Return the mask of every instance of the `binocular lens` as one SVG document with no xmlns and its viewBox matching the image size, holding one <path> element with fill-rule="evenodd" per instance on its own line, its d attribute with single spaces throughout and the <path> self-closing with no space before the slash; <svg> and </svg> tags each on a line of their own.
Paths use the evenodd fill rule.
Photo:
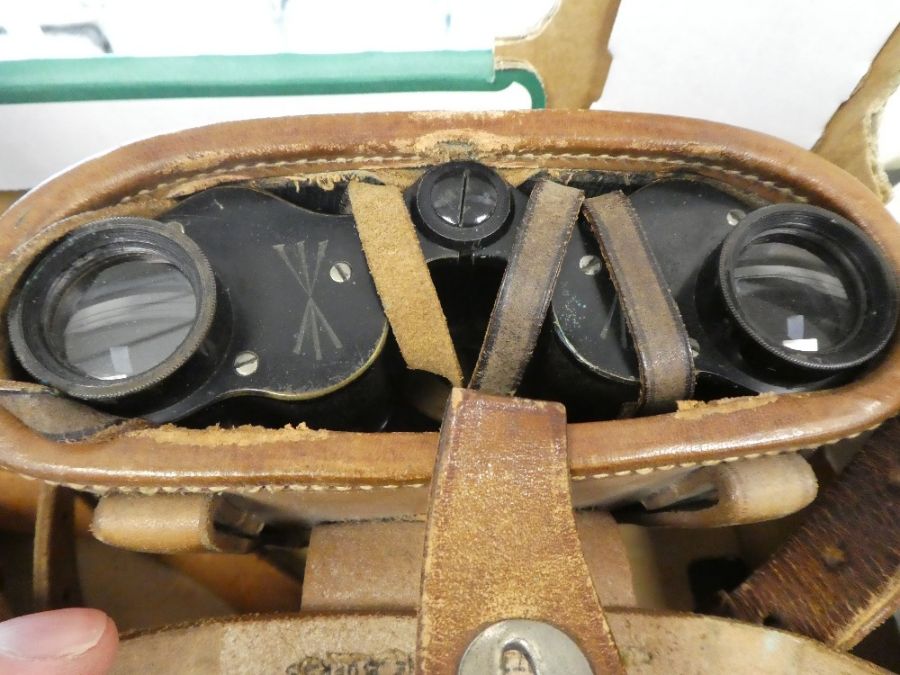
<svg viewBox="0 0 900 675">
<path fill-rule="evenodd" d="M 724 241 L 719 260 L 719 279 L 726 304 L 731 314 L 751 340 L 781 361 L 812 370 L 831 371 L 857 366 L 873 357 L 888 343 L 897 320 L 898 304 L 896 281 L 890 266 L 878 249 L 857 226 L 835 214 L 820 208 L 806 205 L 784 204 L 758 209 L 741 221 Z"/>
<path fill-rule="evenodd" d="M 837 258 L 783 240 L 750 244 L 738 255 L 733 275 L 737 300 L 748 322 L 752 324 L 763 339 L 797 352 L 818 352 L 833 349 L 851 335 L 865 304 L 858 294 L 851 270 L 845 268 Z"/>
<path fill-rule="evenodd" d="M 48 336 L 59 358 L 86 375 L 101 380 L 119 380 L 148 371 L 162 363 L 174 353 L 187 336 L 197 317 L 197 300 L 190 282 L 184 274 L 163 257 L 149 253 L 144 256 L 100 261 L 66 286 L 56 298 L 51 313 Z"/>
<path fill-rule="evenodd" d="M 216 285 L 209 263 L 195 243 L 179 231 L 139 218 L 116 218 L 88 225 L 66 237 L 43 257 L 28 276 L 11 306 L 9 329 L 12 346 L 22 365 L 38 380 L 77 397 L 89 399 L 114 399 L 148 390 L 186 364 L 206 338 L 216 308 Z"/>
</svg>

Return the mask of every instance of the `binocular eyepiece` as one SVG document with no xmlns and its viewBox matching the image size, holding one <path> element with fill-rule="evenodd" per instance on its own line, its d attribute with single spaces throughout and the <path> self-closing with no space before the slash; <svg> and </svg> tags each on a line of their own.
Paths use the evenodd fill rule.
<svg viewBox="0 0 900 675">
<path fill-rule="evenodd" d="M 629 199 L 686 327 L 696 374 L 695 396 L 702 400 L 757 393 L 814 390 L 845 382 L 889 343 L 897 320 L 897 284 L 893 271 L 878 248 L 856 225 L 827 210 L 803 204 L 775 204 L 756 208 L 716 185 L 695 180 L 665 180 L 634 190 Z M 567 250 L 550 309 L 553 338 L 537 379 L 550 383 L 554 397 L 566 403 L 571 417 L 589 420 L 597 407 L 590 399 L 607 401 L 606 415 L 637 397 L 639 386 L 638 363 L 620 300 L 596 240 L 586 222 L 581 222 Z"/>
<path fill-rule="evenodd" d="M 20 364 L 34 379 L 101 408 L 157 422 L 280 424 L 299 421 L 334 429 L 422 428 L 428 424 L 404 398 L 407 376 L 369 270 L 354 221 L 338 185 L 332 194 L 296 185 L 293 192 L 234 186 L 202 190 L 156 218 L 109 218 L 77 228 L 43 253 L 21 281 L 7 313 L 12 348 Z M 630 188 L 629 200 L 690 338 L 698 398 L 822 388 L 849 380 L 884 349 L 892 337 L 898 314 L 897 281 L 879 247 L 857 226 L 833 212 L 803 204 L 763 205 L 703 179 L 677 178 Z M 497 289 L 525 211 L 532 182 L 514 188 L 497 171 L 475 162 L 453 162 L 428 169 L 404 194 L 460 355 L 479 348 Z M 614 417 L 622 404 L 636 398 L 640 387 L 637 356 L 614 281 L 595 235 L 582 217 L 565 252 L 543 331 L 520 391 L 529 396 L 563 401 L 574 420 Z M 565 179 L 590 195 L 625 187 L 606 175 L 583 171 Z"/>
</svg>

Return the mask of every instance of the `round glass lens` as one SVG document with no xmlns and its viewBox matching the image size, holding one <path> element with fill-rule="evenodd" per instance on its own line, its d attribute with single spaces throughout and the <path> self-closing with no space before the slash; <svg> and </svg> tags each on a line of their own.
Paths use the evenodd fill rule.
<svg viewBox="0 0 900 675">
<path fill-rule="evenodd" d="M 791 243 L 776 241 L 751 243 L 738 255 L 733 272 L 735 293 L 743 315 L 760 337 L 776 346 L 799 352 L 825 352 L 835 347 L 852 334 L 863 311 L 863 300 L 857 296 L 851 275 L 838 261 L 823 257 L 808 249 Z"/>
<path fill-rule="evenodd" d="M 162 363 L 174 353 L 188 334 L 197 317 L 197 300 L 189 279 L 168 261 L 158 256 L 114 260 L 90 269 L 62 292 L 51 317 L 52 338 L 66 363 L 89 376 L 101 380 L 120 380 L 145 372 Z"/>
</svg>

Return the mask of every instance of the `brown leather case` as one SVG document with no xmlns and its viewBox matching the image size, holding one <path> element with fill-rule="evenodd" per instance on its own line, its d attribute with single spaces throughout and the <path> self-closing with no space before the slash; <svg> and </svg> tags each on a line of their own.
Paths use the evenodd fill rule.
<svg viewBox="0 0 900 675">
<path fill-rule="evenodd" d="M 29 193 L 0 218 L 0 310 L 4 309 L 16 283 L 42 247 L 77 226 L 105 216 L 130 214 L 151 217 L 173 206 L 176 199 L 220 183 L 281 181 L 317 174 L 376 174 L 389 184 L 408 185 L 426 166 L 453 158 L 478 160 L 502 170 L 511 180 L 545 170 L 552 176 L 575 170 L 597 170 L 635 177 L 690 176 L 712 178 L 751 198 L 775 202 L 802 201 L 832 209 L 856 223 L 874 239 L 897 270 L 900 266 L 900 230 L 875 196 L 851 176 L 817 156 L 774 138 L 727 126 L 688 119 L 623 113 L 533 112 L 461 114 L 425 113 L 280 118 L 221 124 L 142 141 L 78 165 Z M 13 472 L 98 493 L 240 493 L 257 503 L 289 508 L 311 520 L 422 515 L 438 442 L 437 433 L 363 433 L 255 428 L 192 430 L 169 426 L 155 429 L 117 426 L 73 444 L 54 441 L 25 424 L 33 410 L 19 402 L 0 412 L 0 465 Z M 854 383 L 828 391 L 738 398 L 688 406 L 672 413 L 640 418 L 568 425 L 567 433 L 574 505 L 609 504 L 638 497 L 694 469 L 818 447 L 874 428 L 900 409 L 900 342 L 895 338 L 881 362 Z M 8 349 L 0 373 L 9 378 Z M 4 389 L 14 391 L 20 386 L 8 381 Z"/>
<path fill-rule="evenodd" d="M 180 672 L 186 674 L 283 672 L 289 675 L 312 673 L 370 673 L 405 675 L 414 672 L 415 618 L 400 614 L 362 614 L 348 615 L 309 614 L 296 616 L 246 617 L 235 620 L 217 620 L 138 635 L 123 642 L 112 674 Z M 671 673 L 754 675 L 761 673 L 791 675 L 798 673 L 842 673 L 848 675 L 888 675 L 888 672 L 858 659 L 831 651 L 814 641 L 784 632 L 711 617 L 614 609 L 609 613 L 610 625 L 619 639 L 623 660 L 630 675 L 667 675 Z M 506 672 L 530 672 L 524 669 Z"/>
</svg>

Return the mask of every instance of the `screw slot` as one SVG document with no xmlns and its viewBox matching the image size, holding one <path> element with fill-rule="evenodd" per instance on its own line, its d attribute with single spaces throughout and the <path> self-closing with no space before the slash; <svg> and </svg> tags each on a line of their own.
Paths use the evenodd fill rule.
<svg viewBox="0 0 900 675">
<path fill-rule="evenodd" d="M 744 218 L 747 214 L 743 210 L 737 209 L 733 209 L 728 211 L 726 215 L 726 219 L 727 223 L 731 226 L 736 226 L 740 220 Z"/>
<path fill-rule="evenodd" d="M 343 283 L 347 281 L 351 278 L 352 270 L 351 266 L 347 262 L 341 261 L 336 263 L 330 268 L 329 275 L 332 280 L 336 283 Z"/>
<path fill-rule="evenodd" d="M 239 375 L 245 377 L 253 374 L 257 371 L 259 364 L 259 357 L 254 351 L 242 351 L 235 357 L 234 364 L 235 372 Z"/>
<path fill-rule="evenodd" d="M 601 259 L 595 255 L 584 255 L 579 260 L 578 266 L 583 273 L 589 276 L 593 276 L 599 273 L 603 266 Z"/>
</svg>

